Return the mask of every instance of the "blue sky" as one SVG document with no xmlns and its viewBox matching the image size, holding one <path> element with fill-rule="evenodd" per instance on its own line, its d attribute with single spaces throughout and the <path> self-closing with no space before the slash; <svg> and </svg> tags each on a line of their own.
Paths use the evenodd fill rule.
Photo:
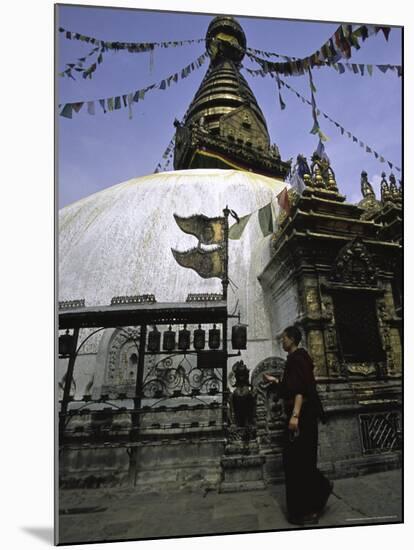
<svg viewBox="0 0 414 550">
<path fill-rule="evenodd" d="M 85 107 L 70 120 L 58 116 L 58 152 L 59 208 L 92 193 L 134 177 L 152 173 L 174 133 L 173 120 L 183 116 L 209 66 L 207 61 L 201 68 L 168 89 L 149 92 L 144 101 L 134 104 L 133 119 L 129 120 L 127 108 L 104 114 L 99 106 L 94 117 L 87 114 Z M 356 75 L 347 71 L 342 75 L 328 67 L 313 71 L 317 107 L 395 165 L 401 167 L 401 93 L 402 79 L 390 71 L 385 74 L 375 69 L 372 77 Z M 110 41 L 155 42 L 204 38 L 212 15 L 202 15 L 119 9 L 59 6 L 57 24 L 71 31 Z M 204 43 L 177 48 L 156 49 L 151 70 L 149 53 L 105 52 L 103 62 L 90 80 L 58 78 L 57 96 L 59 103 L 91 100 L 119 95 L 143 88 L 181 70 L 204 52 Z M 281 91 L 287 109 L 280 111 L 276 82 L 270 78 L 252 77 L 244 72 L 266 118 L 272 142 L 277 143 L 284 161 L 301 153 L 309 158 L 317 145 L 317 138 L 309 133 L 312 126 L 311 110 L 286 89 Z M 248 47 L 299 57 L 309 55 L 319 48 L 336 30 L 338 23 L 320 23 L 271 19 L 237 17 L 246 34 Z M 338 128 L 320 115 L 320 126 L 329 139 L 326 146 L 340 189 L 352 203 L 360 199 L 360 172 L 366 170 L 374 187 L 378 190 L 381 172 L 390 173 L 390 169 L 340 133 Z M 401 29 L 393 28 L 387 43 L 381 33 L 366 40 L 348 62 L 378 64 L 401 64 Z M 65 69 L 65 64 L 88 54 L 93 46 L 74 40 L 67 40 L 58 32 L 57 69 Z M 283 77 L 285 81 L 308 99 L 310 94 L 307 76 Z M 259 68 L 245 57 L 244 64 L 252 69 Z"/>
</svg>

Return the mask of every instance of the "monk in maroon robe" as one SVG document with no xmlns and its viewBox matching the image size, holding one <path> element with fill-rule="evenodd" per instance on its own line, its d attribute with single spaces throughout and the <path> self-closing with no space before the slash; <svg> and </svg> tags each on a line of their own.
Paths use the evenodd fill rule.
<svg viewBox="0 0 414 550">
<path fill-rule="evenodd" d="M 264 380 L 277 385 L 278 394 L 284 401 L 284 408 L 287 420 L 283 453 L 283 464 L 285 475 L 287 509 L 289 522 L 301 525 L 308 523 L 316 523 L 333 489 L 333 484 L 317 469 L 318 419 L 324 420 L 323 408 L 316 387 L 313 362 L 306 350 L 298 347 L 301 339 L 301 332 L 295 327 L 289 327 L 283 332 L 282 343 L 284 349 L 288 354 L 284 373 L 281 381 L 268 374 L 264 374 Z"/>
</svg>

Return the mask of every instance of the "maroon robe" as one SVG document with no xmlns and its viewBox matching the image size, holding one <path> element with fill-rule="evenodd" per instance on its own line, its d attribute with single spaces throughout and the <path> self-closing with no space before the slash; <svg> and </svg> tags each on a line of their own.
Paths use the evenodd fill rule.
<svg viewBox="0 0 414 550">
<path fill-rule="evenodd" d="M 313 372 L 314 368 L 313 362 L 306 350 L 300 348 L 288 355 L 282 381 L 278 386 L 279 394 L 284 400 L 288 423 L 293 410 L 295 396 L 300 393 L 304 398 L 299 417 L 299 434 L 296 438 L 286 425 L 285 438 L 283 453 L 283 464 L 285 475 L 287 508 L 289 517 L 296 519 L 321 510 L 328 499 L 331 490 L 330 483 L 317 468 L 318 426 L 318 418 L 323 419 L 323 409 L 317 391 Z"/>
</svg>

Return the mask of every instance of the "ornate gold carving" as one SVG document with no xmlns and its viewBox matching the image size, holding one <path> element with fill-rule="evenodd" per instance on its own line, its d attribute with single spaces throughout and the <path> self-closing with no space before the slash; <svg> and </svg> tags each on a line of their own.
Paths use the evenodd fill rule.
<svg viewBox="0 0 414 550">
<path fill-rule="evenodd" d="M 328 158 L 322 158 L 315 152 L 312 157 L 311 172 L 312 177 L 303 178 L 306 185 L 314 186 L 322 189 L 326 189 L 338 194 L 338 190 L 334 172 L 330 165 Z"/>
<path fill-rule="evenodd" d="M 330 190 L 337 192 L 338 190 L 336 182 L 335 177 L 333 170 L 329 167 L 328 168 L 328 173 L 327 188 Z"/>
<path fill-rule="evenodd" d="M 178 225 L 183 232 L 193 235 L 203 244 L 211 245 L 212 244 L 222 244 L 224 241 L 224 227 L 225 225 L 223 217 L 209 218 L 201 214 L 194 215 L 186 218 L 174 214 L 174 217 Z"/>
<path fill-rule="evenodd" d="M 320 168 L 319 163 L 315 163 L 313 167 L 313 178 L 314 182 L 317 187 L 324 187 L 324 181 L 322 177 Z"/>
<path fill-rule="evenodd" d="M 177 263 L 183 267 L 192 269 L 198 273 L 202 278 L 211 278 L 213 277 L 222 278 L 224 274 L 225 252 L 223 247 L 212 251 L 206 251 L 200 248 L 194 248 L 190 250 L 182 252 L 172 249 L 171 250 Z"/>
<path fill-rule="evenodd" d="M 348 372 L 351 374 L 367 376 L 376 374 L 376 369 L 375 365 L 370 365 L 363 363 L 359 364 L 348 364 L 347 367 Z"/>
<path fill-rule="evenodd" d="M 308 314 L 312 316 L 320 312 L 318 292 L 316 288 L 307 288 L 305 291 L 305 295 L 306 307 Z"/>
<path fill-rule="evenodd" d="M 390 340 L 391 348 L 391 352 L 393 359 L 393 368 L 390 374 L 396 374 L 401 372 L 402 368 L 402 356 L 401 341 L 399 332 L 397 328 L 391 328 L 389 336 Z"/>
<path fill-rule="evenodd" d="M 362 214 L 361 219 L 367 219 L 371 217 L 376 212 L 381 209 L 381 205 L 379 201 L 377 201 L 373 188 L 368 179 L 367 173 L 364 170 L 361 174 L 361 191 L 363 198 L 358 204 L 359 207 L 364 209 L 366 211 Z"/>
<path fill-rule="evenodd" d="M 319 375 L 323 374 L 324 366 L 324 345 L 322 332 L 318 330 L 310 330 L 307 339 L 309 352 L 313 360 L 315 367 L 315 375 Z"/>
<path fill-rule="evenodd" d="M 333 320 L 334 315 L 334 311 L 332 297 L 328 296 L 325 296 L 322 301 L 322 313 L 325 318 L 329 320 Z"/>
<path fill-rule="evenodd" d="M 330 279 L 335 282 L 357 286 L 372 286 L 376 285 L 376 270 L 372 258 L 362 240 L 358 237 L 341 249 L 336 259 L 334 267 L 332 271 Z"/>
<path fill-rule="evenodd" d="M 370 218 L 373 214 L 381 209 L 381 204 L 376 199 L 374 195 L 368 195 L 361 200 L 358 204 L 359 207 L 364 209 L 366 211 L 361 215 L 361 219 L 366 219 Z"/>
</svg>

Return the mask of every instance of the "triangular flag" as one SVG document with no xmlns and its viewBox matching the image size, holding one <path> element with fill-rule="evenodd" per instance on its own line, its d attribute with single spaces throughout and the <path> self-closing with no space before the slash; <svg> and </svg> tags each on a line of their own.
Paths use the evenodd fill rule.
<svg viewBox="0 0 414 550">
<path fill-rule="evenodd" d="M 85 102 L 76 102 L 78 103 L 73 103 L 72 106 L 73 110 L 77 113 L 80 111 L 84 103 Z"/>
<path fill-rule="evenodd" d="M 327 141 L 329 140 L 328 136 L 325 135 L 320 128 L 318 128 L 318 132 L 317 132 L 321 141 Z"/>
<path fill-rule="evenodd" d="M 386 41 L 388 41 L 389 36 L 391 29 L 390 27 L 381 27 L 381 31 L 382 31 L 385 37 Z"/>
<path fill-rule="evenodd" d="M 289 216 L 291 212 L 291 208 L 288 193 L 286 186 L 277 196 L 277 200 L 279 205 L 286 213 Z"/>
<path fill-rule="evenodd" d="M 70 104 L 66 104 L 60 114 L 60 116 L 61 116 L 72 119 L 72 105 Z"/>
<path fill-rule="evenodd" d="M 228 235 L 229 239 L 231 239 L 235 240 L 240 239 L 247 224 L 251 216 L 251 214 L 249 214 L 239 219 L 239 222 L 237 222 L 230 227 Z"/>
<path fill-rule="evenodd" d="M 264 238 L 265 237 L 273 232 L 273 218 L 272 214 L 271 203 L 270 203 L 259 209 L 258 214 L 259 224 Z"/>
<path fill-rule="evenodd" d="M 320 140 L 318 144 L 317 148 L 315 152 L 321 159 L 326 160 L 330 165 L 330 160 L 327 154 L 324 146 L 322 140 Z"/>
</svg>

